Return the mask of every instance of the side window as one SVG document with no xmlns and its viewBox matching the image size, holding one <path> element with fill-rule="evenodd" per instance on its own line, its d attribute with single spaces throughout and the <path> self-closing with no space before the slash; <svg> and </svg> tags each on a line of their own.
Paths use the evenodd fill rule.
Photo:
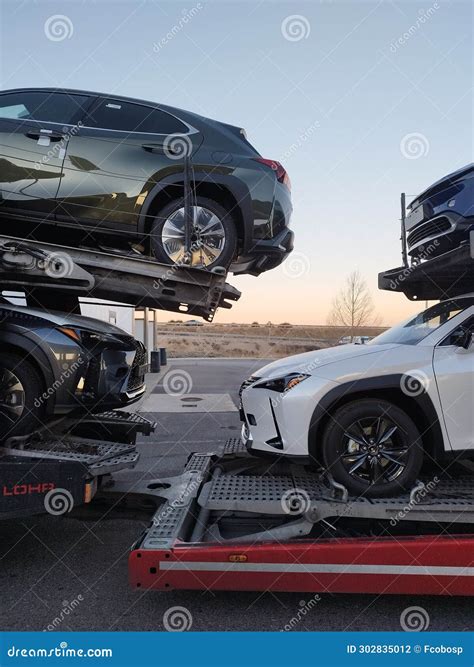
<svg viewBox="0 0 474 667">
<path fill-rule="evenodd" d="M 443 340 L 439 345 L 444 346 L 456 345 L 463 335 L 469 332 L 474 334 L 474 315 L 460 325 Z"/>
<path fill-rule="evenodd" d="M 17 92 L 0 95 L 0 118 L 6 118 L 20 120 L 33 120 L 66 124 L 70 124 L 86 107 L 90 98 L 88 96 L 44 91 L 21 92 Z"/>
<path fill-rule="evenodd" d="M 157 133 L 162 134 L 187 133 L 188 129 L 186 125 L 168 113 L 143 105 L 111 99 L 104 99 L 89 115 L 84 124 L 90 127 L 129 132 Z"/>
</svg>

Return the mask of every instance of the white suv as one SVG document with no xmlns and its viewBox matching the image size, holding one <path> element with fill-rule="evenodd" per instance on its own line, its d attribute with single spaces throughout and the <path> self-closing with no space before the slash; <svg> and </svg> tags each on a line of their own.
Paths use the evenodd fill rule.
<svg viewBox="0 0 474 667">
<path fill-rule="evenodd" d="M 474 293 L 441 302 L 385 332 L 365 345 L 346 345 L 288 357 L 265 366 L 241 386 L 242 439 L 252 453 L 264 453 L 288 457 L 300 462 L 323 464 L 351 493 L 375 496 L 393 495 L 411 487 L 416 480 L 425 456 L 438 461 L 445 457 L 474 457 Z"/>
</svg>

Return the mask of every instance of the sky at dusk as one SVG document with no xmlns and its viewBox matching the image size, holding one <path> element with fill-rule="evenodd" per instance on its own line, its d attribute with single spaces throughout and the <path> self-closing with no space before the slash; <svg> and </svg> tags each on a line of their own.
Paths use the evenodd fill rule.
<svg viewBox="0 0 474 667">
<path fill-rule="evenodd" d="M 245 128 L 250 141 L 264 157 L 282 160 L 293 183 L 295 250 L 284 265 L 259 277 L 229 277 L 229 281 L 242 291 L 241 301 L 229 311 L 220 311 L 215 321 L 264 321 L 324 324 L 333 297 L 351 271 L 358 268 L 368 281 L 381 321 L 388 325 L 420 308 L 403 297 L 377 291 L 377 272 L 400 264 L 399 196 L 402 190 L 413 196 L 438 178 L 472 161 L 472 4 L 460 1 L 394 1 L 228 2 L 94 1 L 3 1 L 1 12 L 2 36 L 0 77 L 2 87 L 47 86 L 82 88 L 147 99 L 187 109 Z M 47 38 L 44 24 L 54 15 L 67 16 L 70 34 L 59 42 Z"/>
</svg>

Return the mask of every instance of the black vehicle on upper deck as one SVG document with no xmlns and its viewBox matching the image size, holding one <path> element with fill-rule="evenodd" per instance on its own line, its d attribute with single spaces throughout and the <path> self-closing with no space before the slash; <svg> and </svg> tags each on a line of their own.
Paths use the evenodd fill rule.
<svg viewBox="0 0 474 667">
<path fill-rule="evenodd" d="M 293 235 L 288 226 L 292 209 L 289 178 L 281 163 L 261 157 L 247 140 L 244 130 L 179 109 L 144 101 L 92 92 L 61 89 L 33 88 L 0 92 L 0 228 L 6 233 L 19 237 L 94 247 L 99 246 L 151 255 L 163 263 L 183 263 L 187 247 L 185 242 L 184 175 L 184 156 L 188 156 L 191 166 L 193 228 L 189 264 L 211 270 L 220 267 L 239 273 L 259 274 L 280 264 L 293 247 Z"/>
</svg>

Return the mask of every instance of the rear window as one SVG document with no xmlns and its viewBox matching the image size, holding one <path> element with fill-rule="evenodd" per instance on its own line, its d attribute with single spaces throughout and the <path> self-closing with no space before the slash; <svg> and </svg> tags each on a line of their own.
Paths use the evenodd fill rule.
<svg viewBox="0 0 474 667">
<path fill-rule="evenodd" d="M 121 131 L 134 132 L 168 134 L 181 133 L 188 133 L 188 127 L 178 119 L 166 112 L 148 106 L 111 99 L 105 99 L 91 112 L 86 120 L 85 125 L 91 127 Z"/>
<path fill-rule="evenodd" d="M 74 120 L 82 115 L 90 98 L 84 95 L 70 95 L 66 93 L 44 92 L 39 91 L 23 92 L 17 92 L 0 95 L 0 118 L 5 118 L 19 120 L 32 120 L 50 122 L 62 124 L 71 124 Z"/>
</svg>

